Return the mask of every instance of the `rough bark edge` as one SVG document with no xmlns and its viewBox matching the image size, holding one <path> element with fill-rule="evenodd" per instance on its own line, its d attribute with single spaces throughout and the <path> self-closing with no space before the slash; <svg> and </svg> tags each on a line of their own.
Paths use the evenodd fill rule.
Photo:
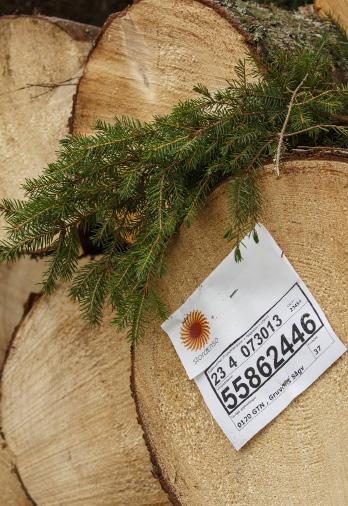
<svg viewBox="0 0 348 506">
<path fill-rule="evenodd" d="M 243 38 L 246 43 L 248 44 L 252 43 L 249 34 L 243 29 L 241 25 L 227 9 L 220 4 L 215 0 L 194 0 L 195 2 L 203 4 L 217 13 L 223 18 L 225 18 L 237 31 Z M 132 0 L 134 2 L 121 12 L 124 12 L 130 8 L 135 5 L 143 1 L 144 0 Z"/>
<path fill-rule="evenodd" d="M 94 53 L 100 41 L 102 40 L 113 21 L 118 18 L 124 17 L 131 8 L 143 0 L 132 0 L 134 2 L 121 11 L 111 14 L 107 19 L 101 28 L 98 35 L 94 41 L 93 46 L 87 57 L 84 67 L 82 75 L 77 85 L 73 100 L 72 113 L 69 122 L 70 132 L 75 134 L 75 124 L 77 101 L 80 85 L 85 76 L 85 72 L 90 60 Z M 210 8 L 228 21 L 233 28 L 241 35 L 249 50 L 252 56 L 256 57 L 257 51 L 251 41 L 249 34 L 243 29 L 241 25 L 228 11 L 228 10 L 219 4 L 214 0 L 195 0 L 195 2 L 200 3 Z"/>
<path fill-rule="evenodd" d="M 155 450 L 152 445 L 146 427 L 146 425 L 142 416 L 139 399 L 137 393 L 135 381 L 135 344 L 133 343 L 130 348 L 131 362 L 130 387 L 131 395 L 135 404 L 137 420 L 143 433 L 143 439 L 147 448 L 152 466 L 152 474 L 158 481 L 162 489 L 167 495 L 171 503 L 175 506 L 182 506 L 176 493 L 170 482 L 165 477 L 158 461 Z"/>
<path fill-rule="evenodd" d="M 151 441 L 148 430 L 141 411 L 140 403 L 137 391 L 135 376 L 135 348 L 136 344 L 131 344 L 131 364 L 130 387 L 132 396 L 135 404 L 138 422 L 143 432 L 143 438 L 147 447 L 153 468 L 153 474 L 158 480 L 162 488 L 167 494 L 170 500 L 174 506 L 183 506 L 175 490 L 170 481 L 166 478 L 162 469 L 158 461 L 155 448 Z M 344 156 L 322 155 L 318 156 L 318 154 L 316 153 L 302 155 L 290 155 L 283 159 L 283 162 L 314 160 L 320 161 L 344 162 L 348 164 L 348 158 Z M 280 177 L 284 174 L 288 174 L 294 172 L 303 172 L 303 169 L 292 169 L 289 168 L 281 170 Z M 269 168 L 266 173 L 269 174 L 273 171 Z"/>
<path fill-rule="evenodd" d="M 29 502 L 31 502 L 33 506 L 38 506 L 37 504 L 32 497 L 29 492 L 23 481 L 21 476 L 16 465 L 14 464 L 13 463 L 12 471 L 16 476 L 21 487 L 25 495 Z"/>
</svg>

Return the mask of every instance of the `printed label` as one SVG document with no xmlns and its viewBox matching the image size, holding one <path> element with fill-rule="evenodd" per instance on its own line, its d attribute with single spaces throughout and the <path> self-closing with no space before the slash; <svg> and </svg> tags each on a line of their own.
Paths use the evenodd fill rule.
<svg viewBox="0 0 348 506">
<path fill-rule="evenodd" d="M 302 392 L 345 352 L 346 348 L 336 335 L 320 307 L 265 228 L 260 226 L 260 244 L 254 246 L 249 237 L 242 240 L 247 246 L 247 254 L 241 264 L 230 264 L 230 254 L 211 274 L 183 305 L 163 326 L 168 332 L 189 374 L 197 370 L 195 361 L 204 363 L 205 369 L 195 376 L 195 380 L 212 414 L 235 447 L 239 449 L 262 428 L 276 416 L 298 395 Z M 235 278 L 231 277 L 228 271 L 232 268 Z M 238 266 L 244 263 L 244 267 L 240 271 Z"/>
<path fill-rule="evenodd" d="M 233 251 L 218 265 L 178 310 L 173 313 L 161 326 L 169 335 L 190 379 L 192 379 L 205 370 L 221 353 L 230 343 L 234 341 L 262 314 L 273 304 L 275 300 L 299 279 L 296 273 L 271 236 L 264 227 L 258 226 L 258 233 L 260 241 L 257 245 L 251 237 L 243 238 L 243 262 L 236 263 Z"/>
<path fill-rule="evenodd" d="M 226 349 L 211 365 L 205 372 L 196 378 L 196 382 L 211 411 L 226 434 L 234 445 L 238 449 L 279 413 L 298 395 L 304 390 L 345 351 L 345 347 L 337 338 L 320 310 L 301 286 L 297 283 L 243 335 Z M 221 406 L 225 413 L 218 413 Z"/>
</svg>

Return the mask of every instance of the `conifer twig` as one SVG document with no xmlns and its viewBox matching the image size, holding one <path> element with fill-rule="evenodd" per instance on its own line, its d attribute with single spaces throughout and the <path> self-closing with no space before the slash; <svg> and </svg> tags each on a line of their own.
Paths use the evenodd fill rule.
<svg viewBox="0 0 348 506">
<path fill-rule="evenodd" d="M 298 135 L 317 129 L 332 129 L 339 128 L 346 129 L 347 127 L 343 125 L 327 124 L 318 124 L 314 125 L 310 126 L 312 127 L 305 128 L 294 132 L 284 133 L 283 138 L 286 138 Z"/>
<path fill-rule="evenodd" d="M 282 148 L 283 144 L 284 136 L 290 117 L 293 105 L 294 105 L 294 101 L 298 92 L 305 82 L 308 77 L 308 73 L 306 73 L 304 77 L 292 93 L 290 101 L 288 105 L 287 112 L 282 128 L 279 134 L 279 138 L 275 160 L 275 171 L 278 178 L 280 174 L 280 161 Z"/>
<path fill-rule="evenodd" d="M 334 154 L 348 156 L 348 149 L 341 148 L 328 146 L 298 146 L 297 148 L 293 148 L 292 151 L 295 152 L 313 152 L 325 154 Z"/>
<path fill-rule="evenodd" d="M 332 72 L 331 60 L 321 48 L 320 52 L 306 49 L 272 55 L 274 59 L 258 70 L 259 79 L 253 82 L 245 82 L 245 61 L 236 66 L 236 78 L 227 88 L 209 92 L 202 84 L 195 87 L 198 97 L 177 104 L 169 114 L 145 123 L 126 117 L 116 118 L 113 124 L 97 121 L 93 136 L 70 136 L 63 140 L 57 161 L 48 165 L 41 176 L 27 180 L 23 186 L 26 193 L 24 200 L 4 199 L 0 202 L 0 211 L 7 223 L 7 239 L 0 241 L 0 262 L 17 260 L 20 256 L 47 254 L 48 268 L 44 276 L 43 288 L 46 293 L 52 292 L 58 280 L 72 280 L 71 297 L 79 302 L 83 317 L 95 325 L 100 323 L 105 303 L 111 303 L 114 315 L 113 323 L 120 328 L 127 328 L 129 340 L 136 340 L 141 336 L 149 317 L 156 313 L 163 319 L 166 309 L 156 288 L 156 282 L 165 272 L 165 258 L 168 246 L 182 224 L 190 225 L 211 192 L 225 179 L 229 178 L 228 206 L 229 214 L 225 238 L 234 241 L 236 262 L 243 260 L 240 246 L 242 237 L 254 229 L 253 240 L 258 241 L 255 226 L 262 214 L 262 197 L 258 176 L 259 171 L 273 155 L 278 173 L 284 143 L 289 141 L 291 149 L 310 148 L 348 151 L 348 129 L 345 121 L 348 104 L 348 86 L 338 82 Z M 101 248 L 101 257 L 78 268 L 80 231 L 88 234 L 92 245 Z"/>
</svg>

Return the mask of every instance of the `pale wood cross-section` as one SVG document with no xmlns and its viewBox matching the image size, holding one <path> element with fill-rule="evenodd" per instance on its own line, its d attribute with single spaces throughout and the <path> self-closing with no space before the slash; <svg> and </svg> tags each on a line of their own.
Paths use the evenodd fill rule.
<svg viewBox="0 0 348 506">
<path fill-rule="evenodd" d="M 201 82 L 211 89 L 227 86 L 227 79 L 235 78 L 234 67 L 239 59 L 244 59 L 249 53 L 245 38 L 235 27 L 226 11 L 218 7 L 216 3 L 203 0 L 139 0 L 126 10 L 111 17 L 107 23 L 95 48 L 91 53 L 80 83 L 75 105 L 74 130 L 84 133 L 88 132 L 97 118 L 111 123 L 115 116 L 126 115 L 148 121 L 155 115 L 167 114 L 175 103 L 195 95 L 191 88 L 196 84 Z"/>
<path fill-rule="evenodd" d="M 0 197 L 23 198 L 21 185 L 25 178 L 36 176 L 47 163 L 55 159 L 59 139 L 69 132 L 69 120 L 72 109 L 72 99 L 82 67 L 97 32 L 95 28 L 61 20 L 27 16 L 2 16 L 0 20 Z M 23 313 L 23 307 L 30 293 L 41 289 L 39 285 L 44 263 L 26 258 L 15 264 L 0 265 L 0 370 L 14 330 Z M 4 506 L 28 506 L 32 504 L 20 480 L 15 457 L 1 436 L 0 441 L 0 504 Z M 0 230 L 0 238 L 4 239 L 5 233 L 2 220 Z"/>
<path fill-rule="evenodd" d="M 328 16 L 335 20 L 345 31 L 348 38 L 348 0 L 315 0 L 314 4 L 319 13 L 324 16 Z"/>
<path fill-rule="evenodd" d="M 160 322 L 153 322 L 133 351 L 133 385 L 139 416 L 158 472 L 176 504 L 188 506 L 223 506 L 242 505 L 277 506 L 281 505 L 302 506 L 345 506 L 348 502 L 348 402 L 348 354 L 342 357 L 282 413 L 237 453 L 212 417 L 193 381 L 189 380 L 168 337 L 160 328 Z M 348 163 L 342 160 L 317 160 L 308 158 L 298 161 L 289 161 L 283 164 L 281 177 L 277 180 L 271 166 L 261 177 L 261 187 L 264 198 L 264 223 L 315 297 L 341 340 L 348 345 L 348 316 L 347 207 Z M 172 314 L 234 247 L 222 238 L 228 217 L 227 188 L 224 184 L 209 198 L 208 203 L 189 229 L 182 228 L 168 255 L 167 273 L 160 284 L 161 293 Z"/>
<path fill-rule="evenodd" d="M 35 502 L 40 506 L 72 505 L 97 506 L 112 505 L 165 506 L 169 504 L 165 494 L 152 474 L 152 467 L 137 418 L 136 412 L 130 389 L 130 346 L 124 334 L 119 333 L 107 320 L 99 329 L 92 329 L 81 319 L 78 306 L 68 301 L 67 289 L 61 288 L 51 296 L 40 298 L 28 314 L 18 330 L 4 368 L 2 385 L 2 421 L 5 438 L 15 457 L 20 474 Z M 112 319 L 108 311 L 106 320 Z"/>
</svg>

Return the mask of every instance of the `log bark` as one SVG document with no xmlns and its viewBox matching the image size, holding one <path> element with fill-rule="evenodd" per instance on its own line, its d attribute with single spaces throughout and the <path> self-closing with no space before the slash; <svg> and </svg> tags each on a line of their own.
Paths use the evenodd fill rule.
<svg viewBox="0 0 348 506">
<path fill-rule="evenodd" d="M 348 451 L 347 401 L 348 381 L 348 360 L 347 353 L 239 452 L 235 451 L 210 414 L 194 382 L 189 381 L 168 337 L 160 328 L 160 322 L 152 322 L 140 343 L 133 348 L 132 383 L 138 410 L 148 445 L 162 482 L 175 504 L 195 506 L 208 504 L 212 506 L 243 504 L 275 506 L 280 504 L 303 505 L 328 505 L 343 506 L 348 503 L 347 457 Z M 283 165 L 281 177 L 276 179 L 272 168 L 266 168 L 261 176 L 265 212 L 262 220 L 318 301 L 340 338 L 348 344 L 348 318 L 346 302 L 348 296 L 347 247 L 347 200 L 348 160 L 309 159 L 308 155 L 306 159 L 289 161 Z M 227 214 L 227 194 L 225 184 L 214 193 L 190 229 L 182 228 L 169 253 L 166 275 L 159 286 L 171 314 L 182 303 L 231 250 L 232 246 L 223 237 Z"/>
<path fill-rule="evenodd" d="M 15 456 L 18 470 L 31 495 L 38 506 L 64 505 L 105 506 L 110 505 L 163 506 L 169 504 L 157 481 L 151 474 L 152 468 L 137 420 L 136 413 L 129 386 L 130 376 L 130 349 L 124 335 L 117 333 L 107 320 L 98 330 L 94 330 L 81 320 L 78 306 L 68 301 L 66 289 L 62 287 L 50 297 L 42 297 L 35 304 L 17 331 L 13 344 L 5 364 L 2 380 L 2 421 L 5 438 Z"/>
<path fill-rule="evenodd" d="M 54 159 L 59 139 L 69 132 L 69 119 L 72 108 L 72 98 L 76 88 L 76 82 L 96 32 L 94 28 L 61 20 L 27 16 L 3 16 L 0 20 L 0 197 L 23 198 L 21 184 L 25 177 L 34 177 L 46 164 Z M 0 371 L 13 332 L 23 313 L 23 307 L 31 292 L 38 291 L 43 269 L 43 262 L 30 259 L 22 259 L 17 264 L 0 265 Z M 17 469 L 15 457 L 1 436 L 0 441 L 0 504 L 8 506 L 19 506 L 31 504 Z M 4 227 L 1 221 L 0 237 L 4 239 Z"/>
<path fill-rule="evenodd" d="M 213 2 L 206 0 L 140 0 L 124 11 L 111 16 L 103 28 L 96 46 L 90 55 L 81 80 L 75 102 L 74 131 L 88 134 L 96 118 L 111 122 L 116 115 L 127 115 L 143 120 L 150 120 L 154 114 L 166 114 L 177 101 L 194 96 L 192 87 L 199 82 L 203 82 L 212 89 L 226 85 L 226 79 L 235 77 L 234 67 L 238 60 L 250 54 L 245 37 L 240 31 L 232 17 L 223 9 Z"/>
<path fill-rule="evenodd" d="M 348 38 L 348 0 L 315 0 L 314 4 L 320 15 L 326 17 L 328 16 L 335 20 L 345 31 Z"/>
</svg>

